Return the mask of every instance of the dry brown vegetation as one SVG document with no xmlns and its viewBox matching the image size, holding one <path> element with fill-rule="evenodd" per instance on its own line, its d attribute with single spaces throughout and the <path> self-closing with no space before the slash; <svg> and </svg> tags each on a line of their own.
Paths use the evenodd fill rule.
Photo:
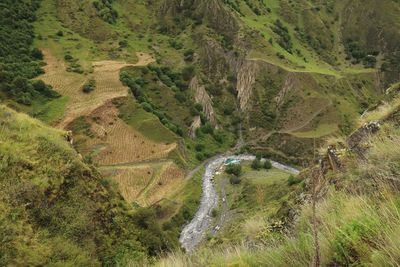
<svg viewBox="0 0 400 267">
<path fill-rule="evenodd" d="M 142 206 L 149 206 L 163 199 L 171 196 L 180 189 L 184 179 L 184 172 L 171 161 L 163 161 L 165 162 L 145 163 L 129 166 L 122 166 L 102 167 L 101 170 L 103 175 L 111 177 L 118 185 L 121 193 L 125 200 L 130 203 L 135 202 Z"/>
<path fill-rule="evenodd" d="M 114 165 L 119 164 L 140 162 L 140 161 L 163 158 L 167 156 L 169 152 L 176 148 L 176 143 L 169 144 L 157 143 L 147 138 L 137 131 L 128 125 L 118 117 L 118 110 L 111 101 L 92 112 L 86 119 L 91 126 L 91 131 L 93 134 L 90 139 L 87 139 L 84 150 L 89 153 L 98 150 L 92 158 L 101 165 Z"/>
</svg>

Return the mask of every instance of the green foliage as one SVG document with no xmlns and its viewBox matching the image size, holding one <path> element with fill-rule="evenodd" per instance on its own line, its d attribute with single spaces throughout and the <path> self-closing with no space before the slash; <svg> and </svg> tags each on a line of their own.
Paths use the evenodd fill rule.
<svg viewBox="0 0 400 267">
<path fill-rule="evenodd" d="M 15 266 L 29 265 L 33 266 L 46 265 L 93 266 L 115 266 L 119 261 L 138 260 L 152 251 L 165 250 L 167 239 L 157 231 L 159 227 L 156 222 L 151 221 L 152 227 L 140 223 L 141 214 L 135 215 L 133 210 L 127 206 L 119 194 L 111 184 L 101 183 L 102 179 L 97 170 L 83 162 L 76 152 L 64 138 L 64 132 L 50 128 L 27 116 L 16 113 L 0 105 L 0 123 L 2 127 L 0 138 L 0 184 L 3 196 L 0 200 L 0 238 L 4 241 L 0 247 L 0 265 Z"/>
<path fill-rule="evenodd" d="M 241 178 L 237 176 L 231 176 L 229 180 L 232 185 L 237 185 L 241 183 Z"/>
<path fill-rule="evenodd" d="M 118 17 L 118 13 L 112 6 L 112 2 L 115 0 L 105 0 L 97 1 L 97 0 L 93 2 L 93 6 L 95 7 L 98 12 L 98 16 L 104 20 L 105 21 L 111 24 L 115 24 Z"/>
<path fill-rule="evenodd" d="M 251 166 L 252 169 L 257 170 L 261 169 L 262 165 L 260 160 L 256 158 L 256 159 L 252 161 Z"/>
<path fill-rule="evenodd" d="M 8 97 L 12 98 L 21 104 L 30 105 L 32 101 L 40 97 L 41 95 L 50 98 L 59 96 L 55 92 L 51 92 L 51 88 L 47 86 L 45 87 L 40 86 L 39 91 L 30 80 L 31 79 L 43 73 L 39 61 L 44 57 L 40 50 L 31 47 L 34 36 L 32 23 L 36 20 L 35 12 L 39 5 L 40 1 L 36 0 L 30 1 L 13 1 L 7 0 L 1 2 L 0 15 L 0 92 L 5 93 Z"/>
<path fill-rule="evenodd" d="M 180 126 L 172 122 L 172 120 L 167 116 L 165 112 L 152 103 L 150 99 L 145 95 L 142 88 L 140 84 L 145 84 L 144 80 L 138 79 L 133 78 L 129 73 L 125 72 L 120 72 L 120 79 L 124 85 L 128 86 L 133 94 L 136 98 L 143 108 L 145 110 L 152 113 L 159 118 L 160 122 L 167 128 L 178 135 L 183 136 L 184 132 Z M 168 73 L 172 76 L 173 75 L 167 67 L 163 70 L 159 68 L 149 67 L 149 69 L 157 73 L 161 76 L 163 76 L 163 73 Z M 165 80 L 167 79 L 172 82 L 169 77 L 170 76 L 165 75 Z M 176 78 L 175 76 L 172 77 Z"/>
<path fill-rule="evenodd" d="M 82 90 L 85 93 L 89 93 L 95 89 L 96 87 L 96 81 L 94 79 L 90 79 L 88 82 L 83 85 Z"/>
<path fill-rule="evenodd" d="M 185 62 L 186 61 L 191 61 L 189 62 L 193 61 L 194 51 L 193 49 L 187 49 L 189 50 L 185 50 L 184 55 Z"/>
<path fill-rule="evenodd" d="M 266 159 L 263 165 L 263 168 L 267 170 L 268 170 L 272 168 L 272 164 L 271 161 L 267 160 Z"/>
<path fill-rule="evenodd" d="M 228 164 L 230 165 L 226 166 L 225 172 L 228 174 L 231 174 L 236 176 L 240 176 L 242 172 L 242 166 L 239 164 Z"/>
<path fill-rule="evenodd" d="M 279 37 L 278 43 L 280 46 L 290 53 L 292 53 L 292 49 L 293 45 L 291 39 L 288 28 L 285 26 L 283 24 L 278 18 L 274 23 L 274 25 L 272 28 L 272 29 L 275 33 L 279 35 L 280 39 Z"/>
<path fill-rule="evenodd" d="M 185 81 L 189 81 L 195 74 L 195 67 L 193 65 L 189 65 L 185 67 L 184 67 L 182 71 L 182 76 Z"/>
<path fill-rule="evenodd" d="M 211 213 L 211 215 L 214 219 L 215 218 L 217 217 L 219 213 L 218 209 L 214 208 Z"/>
<path fill-rule="evenodd" d="M 334 248 L 334 257 L 336 262 L 343 265 L 349 266 L 359 264 L 359 259 L 361 256 L 358 251 L 362 250 L 363 242 L 372 242 L 374 233 L 379 226 L 378 222 L 372 218 L 363 217 L 358 219 L 354 220 L 343 226 L 337 230 L 335 239 L 333 244 Z"/>
<path fill-rule="evenodd" d="M 290 186 L 300 183 L 302 181 L 301 178 L 294 176 L 295 175 L 291 175 L 289 176 L 287 181 L 289 186 Z"/>
</svg>

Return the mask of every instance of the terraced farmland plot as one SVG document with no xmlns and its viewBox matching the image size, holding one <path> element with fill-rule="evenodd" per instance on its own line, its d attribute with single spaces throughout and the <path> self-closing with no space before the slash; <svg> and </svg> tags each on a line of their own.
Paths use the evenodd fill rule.
<svg viewBox="0 0 400 267">
<path fill-rule="evenodd" d="M 181 187 L 185 183 L 183 183 L 185 175 L 183 171 L 177 166 L 173 162 L 169 162 L 162 166 L 160 173 L 152 182 L 150 186 L 140 196 L 139 201 L 145 205 L 150 205 L 155 203 L 159 201 L 164 198 L 168 198 L 170 196 L 174 195 Z"/>
<path fill-rule="evenodd" d="M 57 123 L 57 128 L 64 128 L 75 119 L 78 117 L 87 115 L 97 108 L 103 105 L 109 100 L 128 95 L 128 88 L 124 86 L 119 79 L 119 73 L 122 68 L 128 66 L 142 66 L 150 63 L 154 60 L 150 55 L 143 53 L 137 53 L 139 61 L 135 64 L 129 64 L 124 62 L 110 61 L 99 61 L 93 63 L 93 74 L 83 75 L 66 71 L 66 65 L 64 61 L 56 58 L 47 50 L 43 51 L 47 64 L 44 68 L 46 73 L 38 78 L 53 86 L 53 88 L 61 94 L 69 97 L 69 102 L 66 111 L 62 120 Z M 96 87 L 91 93 L 84 93 L 82 90 L 83 85 L 92 78 L 96 81 Z"/>
<path fill-rule="evenodd" d="M 125 200 L 130 203 L 135 202 L 142 206 L 148 206 L 154 204 L 162 199 L 170 197 L 178 191 L 184 180 L 184 172 L 180 169 L 171 161 L 159 161 L 161 162 L 149 163 L 140 163 L 135 165 L 125 166 L 115 166 L 99 167 L 103 175 L 111 177 L 117 182 L 120 191 Z"/>
<path fill-rule="evenodd" d="M 118 117 L 118 110 L 111 101 L 104 105 L 93 112 L 88 119 L 91 120 L 91 131 L 95 134 L 92 138 L 88 140 L 86 146 L 93 149 L 101 147 L 96 156 L 94 154 L 94 160 L 101 165 L 111 165 L 131 163 L 154 159 L 158 159 L 166 157 L 170 151 L 176 148 L 176 143 L 167 144 L 165 143 L 157 143 L 147 138 L 137 131 L 128 125 Z"/>
<path fill-rule="evenodd" d="M 138 198 L 139 194 L 145 189 L 152 179 L 154 175 L 154 169 L 148 166 L 140 166 L 132 168 L 127 167 L 123 167 L 112 169 L 103 169 L 102 171 L 103 175 L 107 176 L 111 176 L 117 183 L 120 191 L 125 200 L 129 203 L 135 202 Z"/>
</svg>

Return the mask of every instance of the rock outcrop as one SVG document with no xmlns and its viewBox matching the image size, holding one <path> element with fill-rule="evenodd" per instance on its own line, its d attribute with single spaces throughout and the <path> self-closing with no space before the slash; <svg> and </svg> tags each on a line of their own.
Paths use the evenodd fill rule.
<svg viewBox="0 0 400 267">
<path fill-rule="evenodd" d="M 191 125 L 189 128 L 189 135 L 191 138 L 195 138 L 196 136 L 196 131 L 199 127 L 200 129 L 201 124 L 201 120 L 200 116 L 195 116 Z"/>
<path fill-rule="evenodd" d="M 254 61 L 244 60 L 240 65 L 237 71 L 237 86 L 236 84 L 237 95 L 239 102 L 241 110 L 245 110 L 249 101 L 256 78 L 258 73 L 260 69 L 258 62 Z"/>
<path fill-rule="evenodd" d="M 201 104 L 203 108 L 203 112 L 205 115 L 207 119 L 211 124 L 213 126 L 218 129 L 218 125 L 216 115 L 212 105 L 212 100 L 205 89 L 204 85 L 201 84 L 196 76 L 194 77 L 193 77 L 189 85 L 190 90 L 192 90 L 194 94 L 194 96 L 195 102 Z M 194 126 L 194 132 L 199 126 L 198 120 L 196 117 L 195 120 L 192 124 L 193 128 Z"/>
</svg>

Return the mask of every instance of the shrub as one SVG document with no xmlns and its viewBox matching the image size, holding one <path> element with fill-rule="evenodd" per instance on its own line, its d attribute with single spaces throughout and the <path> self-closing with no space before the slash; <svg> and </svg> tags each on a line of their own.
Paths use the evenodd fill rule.
<svg viewBox="0 0 400 267">
<path fill-rule="evenodd" d="M 289 186 L 300 183 L 301 181 L 301 179 L 300 178 L 293 175 L 290 175 L 288 178 L 288 184 Z"/>
<path fill-rule="evenodd" d="M 263 168 L 268 170 L 269 169 L 273 168 L 272 167 L 272 163 L 268 160 L 266 160 L 263 165 Z"/>
<path fill-rule="evenodd" d="M 232 185 L 237 185 L 241 183 L 241 179 L 237 176 L 233 176 L 229 178 L 231 179 L 229 180 Z"/>
<path fill-rule="evenodd" d="M 189 66 L 184 67 L 182 71 L 182 76 L 185 81 L 189 81 L 195 74 L 195 67 L 193 65 L 189 65 Z"/>
<path fill-rule="evenodd" d="M 184 54 L 184 60 L 187 61 L 192 61 L 193 59 L 194 51 L 193 49 L 189 49 L 185 51 Z"/>
<path fill-rule="evenodd" d="M 43 53 L 41 52 L 42 51 L 36 48 L 34 48 L 31 53 L 31 55 L 34 59 L 38 60 L 42 60 L 43 58 Z"/>
<path fill-rule="evenodd" d="M 120 48 L 124 48 L 128 46 L 128 41 L 126 40 L 123 40 L 119 41 L 119 44 Z"/>
<path fill-rule="evenodd" d="M 206 134 L 213 134 L 214 129 L 213 128 L 211 124 L 210 123 L 206 123 L 205 125 L 201 127 L 201 131 Z"/>
<path fill-rule="evenodd" d="M 200 161 L 202 161 L 204 158 L 204 154 L 202 153 L 197 153 L 196 155 L 196 159 Z"/>
<path fill-rule="evenodd" d="M 83 86 L 82 91 L 85 93 L 89 93 L 95 89 L 96 85 L 96 83 L 94 79 L 91 79 Z"/>
<path fill-rule="evenodd" d="M 242 172 L 242 166 L 239 164 L 231 164 L 227 166 L 225 172 L 229 174 L 231 174 L 236 176 L 240 176 Z"/>
<path fill-rule="evenodd" d="M 57 36 L 62 37 L 64 35 L 63 31 L 59 30 L 56 34 Z"/>
<path fill-rule="evenodd" d="M 70 61 L 74 59 L 73 58 L 70 54 L 66 54 L 65 56 L 64 54 L 64 58 L 66 61 Z"/>
<path fill-rule="evenodd" d="M 216 208 L 214 208 L 211 213 L 211 215 L 214 219 L 215 218 L 217 217 L 219 212 L 218 211 Z"/>
<path fill-rule="evenodd" d="M 196 144 L 195 146 L 195 150 L 197 151 L 201 151 L 206 147 L 202 144 Z"/>
<path fill-rule="evenodd" d="M 260 160 L 258 159 L 256 159 L 252 161 L 251 168 L 255 170 L 257 170 L 261 169 L 262 165 Z"/>
<path fill-rule="evenodd" d="M 182 92 L 178 92 L 175 94 L 175 98 L 180 102 L 183 103 L 187 100 L 186 95 Z"/>
</svg>

